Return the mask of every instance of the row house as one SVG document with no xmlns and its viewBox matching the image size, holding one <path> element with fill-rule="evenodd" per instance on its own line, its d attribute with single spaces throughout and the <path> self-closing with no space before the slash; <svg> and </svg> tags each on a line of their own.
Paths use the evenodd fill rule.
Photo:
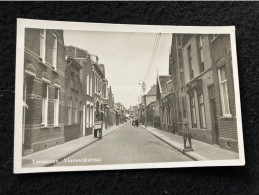
<svg viewBox="0 0 259 195">
<path fill-rule="evenodd" d="M 92 69 L 94 77 L 94 82 L 93 80 L 94 88 L 94 95 L 95 109 L 94 120 L 97 121 L 102 121 L 103 125 L 103 129 L 105 129 L 106 126 L 107 128 L 106 121 L 106 113 L 108 102 L 106 96 L 107 96 L 106 91 L 107 93 L 108 82 L 105 78 L 105 69 L 104 65 L 99 63 L 99 59 L 98 56 L 94 55 L 90 55 L 90 57 L 92 65 Z"/>
<path fill-rule="evenodd" d="M 124 122 L 126 119 L 127 109 L 119 102 L 117 103 L 114 104 L 114 105 L 116 113 L 115 115 L 116 119 L 114 120 L 116 120 L 116 124 L 123 123 L 124 123 Z"/>
<path fill-rule="evenodd" d="M 155 121 L 154 113 L 155 109 L 154 107 L 154 103 L 156 100 L 156 85 L 152 85 L 154 86 L 151 86 L 150 90 L 146 93 L 145 98 L 146 108 L 144 112 L 143 113 L 144 115 L 146 111 L 147 113 L 146 112 L 147 121 L 147 125 L 152 126 L 154 126 L 154 119 Z"/>
<path fill-rule="evenodd" d="M 112 94 L 112 90 L 111 86 L 107 88 L 107 93 L 108 105 L 106 107 L 107 111 L 106 109 L 106 123 L 108 127 L 113 126 L 115 123 L 115 115 L 114 100 L 114 95 Z"/>
<path fill-rule="evenodd" d="M 172 109 L 170 115 L 171 113 L 171 120 L 170 122 L 172 126 L 172 132 L 177 134 L 182 135 L 183 133 L 184 128 L 188 128 L 188 118 L 187 111 L 186 94 L 186 90 L 185 75 L 182 52 L 182 35 L 180 34 L 173 34 L 169 57 L 169 73 L 171 76 L 171 93 L 172 91 L 171 100 L 171 105 Z"/>
<path fill-rule="evenodd" d="M 82 102 L 80 105 L 80 110 L 79 112 L 80 116 L 79 121 L 80 119 L 80 136 L 84 137 L 93 133 L 94 123 L 94 109 L 95 104 L 94 99 L 94 75 L 92 71 L 92 65 L 90 55 L 88 51 L 72 46 L 67 46 L 66 49 L 66 54 L 68 59 L 70 58 L 74 59 L 75 63 L 78 63 L 81 67 L 81 68 L 78 75 L 79 75 L 79 79 L 81 84 L 81 90 Z M 66 109 L 66 113 L 70 113 L 70 108 Z M 76 108 L 71 107 L 71 110 L 74 110 Z M 68 106 L 73 106 L 73 104 L 72 104 Z"/>
<path fill-rule="evenodd" d="M 237 130 L 236 126 L 234 90 L 231 54 L 230 39 L 229 35 L 205 35 L 173 34 L 172 41 L 169 64 L 169 73 L 172 77 L 172 103 L 173 111 L 172 116 L 175 132 L 181 134 L 184 128 L 189 128 L 193 138 L 207 143 L 220 145 L 222 147 L 237 151 Z"/>
<path fill-rule="evenodd" d="M 83 125 L 83 111 L 82 113 L 83 107 L 82 103 L 83 105 L 82 85 L 80 79 L 80 72 L 82 68 L 82 67 L 74 58 L 68 57 L 67 60 L 67 64 L 65 74 L 65 107 L 64 105 L 65 111 L 64 116 L 66 120 L 64 125 L 65 125 L 64 129 L 65 139 L 66 142 L 84 136 L 83 133 L 84 132 Z"/>
<path fill-rule="evenodd" d="M 157 87 L 156 96 L 157 101 L 155 103 L 155 116 L 154 120 L 155 120 L 154 124 L 156 127 L 160 127 L 162 130 L 171 131 L 170 121 L 171 121 L 170 115 L 171 107 L 171 94 L 168 89 L 170 89 L 168 87 L 171 81 L 171 76 L 169 75 L 158 75 L 157 78 Z M 159 119 L 158 117 L 159 115 Z"/>
<path fill-rule="evenodd" d="M 65 139 L 64 134 L 64 103 L 65 81 L 65 69 L 66 65 L 65 56 L 65 50 L 62 30 L 51 30 L 26 28 L 25 31 L 24 66 L 24 76 L 23 99 L 23 137 L 22 141 L 23 145 L 23 155 L 25 155 L 51 147 L 60 144 L 64 143 Z"/>
<path fill-rule="evenodd" d="M 208 88 L 208 92 L 210 100 L 210 106 L 212 114 L 213 127 L 213 138 L 212 142 L 220 145 L 221 147 L 229 149 L 234 151 L 238 151 L 237 124 L 236 118 L 235 95 L 233 75 L 232 56 L 231 48 L 230 35 L 226 35 L 222 34 L 220 35 L 214 34 L 216 35 L 210 35 L 210 48 L 212 61 L 213 63 L 212 67 L 212 71 L 214 83 Z"/>
</svg>

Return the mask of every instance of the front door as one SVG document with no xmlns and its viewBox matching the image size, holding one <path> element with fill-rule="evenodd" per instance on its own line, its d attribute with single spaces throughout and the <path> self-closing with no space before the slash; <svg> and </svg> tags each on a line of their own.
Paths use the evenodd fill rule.
<svg viewBox="0 0 259 195">
<path fill-rule="evenodd" d="M 217 144 L 218 146 L 219 142 L 219 134 L 218 125 L 217 112 L 215 96 L 214 90 L 214 86 L 210 86 L 209 88 L 210 104 L 211 113 L 212 125 L 212 138 L 213 144 Z"/>
</svg>

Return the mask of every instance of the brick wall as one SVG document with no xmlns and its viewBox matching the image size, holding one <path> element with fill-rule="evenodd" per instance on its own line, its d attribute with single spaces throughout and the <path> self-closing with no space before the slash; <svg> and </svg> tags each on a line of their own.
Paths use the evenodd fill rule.
<svg viewBox="0 0 259 195">
<path fill-rule="evenodd" d="M 217 116 L 219 131 L 219 143 L 221 147 L 229 149 L 234 151 L 238 151 L 237 132 L 236 116 L 235 101 L 234 85 L 233 78 L 233 74 L 231 54 L 230 35 L 220 35 L 211 42 L 211 53 L 214 64 L 213 65 L 213 70 L 214 78 L 215 98 L 217 103 L 216 108 L 217 106 Z M 218 68 L 222 66 L 224 65 L 226 69 L 226 74 L 228 91 L 229 105 L 230 109 L 231 117 L 224 117 L 222 114 L 222 107 L 220 95 L 220 88 L 218 76 Z M 211 35 L 211 40 L 213 39 Z"/>
<path fill-rule="evenodd" d="M 35 152 L 64 142 L 64 78 L 65 62 L 63 38 L 63 31 L 46 30 L 46 63 L 40 63 L 39 53 L 40 55 L 40 29 L 25 29 L 25 47 L 24 58 L 25 70 L 27 70 L 27 66 L 29 63 L 36 75 L 35 77 L 26 73 L 24 75 L 28 81 L 27 85 L 26 102 L 29 107 L 26 111 L 25 120 L 25 132 L 24 149 L 31 149 Z M 41 126 L 42 109 L 42 89 L 43 77 L 48 79 L 50 83 L 48 85 L 48 124 L 45 128 Z M 60 91 L 59 118 L 59 127 L 53 127 L 54 117 L 54 84 L 61 85 Z M 53 71 L 51 63 L 52 61 L 52 48 L 54 39 L 52 37 L 54 32 L 58 36 L 57 48 L 57 71 Z"/>
</svg>

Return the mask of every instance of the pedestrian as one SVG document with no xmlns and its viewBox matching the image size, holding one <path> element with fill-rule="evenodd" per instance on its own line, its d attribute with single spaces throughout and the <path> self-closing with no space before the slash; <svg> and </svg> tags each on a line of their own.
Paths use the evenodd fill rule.
<svg viewBox="0 0 259 195">
<path fill-rule="evenodd" d="M 139 123 L 137 118 L 135 121 L 136 128 L 137 126 L 138 128 L 138 123 Z"/>
</svg>

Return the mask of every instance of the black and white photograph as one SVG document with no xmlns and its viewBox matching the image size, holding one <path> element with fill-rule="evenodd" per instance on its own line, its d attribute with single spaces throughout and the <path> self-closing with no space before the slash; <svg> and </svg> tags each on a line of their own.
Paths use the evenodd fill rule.
<svg viewBox="0 0 259 195">
<path fill-rule="evenodd" d="M 235 37 L 235 26 L 220 27 L 170 26 L 106 24 L 17 19 L 16 75 L 14 159 L 14 173 L 104 170 L 218 166 L 245 166 L 238 72 Z"/>
</svg>

